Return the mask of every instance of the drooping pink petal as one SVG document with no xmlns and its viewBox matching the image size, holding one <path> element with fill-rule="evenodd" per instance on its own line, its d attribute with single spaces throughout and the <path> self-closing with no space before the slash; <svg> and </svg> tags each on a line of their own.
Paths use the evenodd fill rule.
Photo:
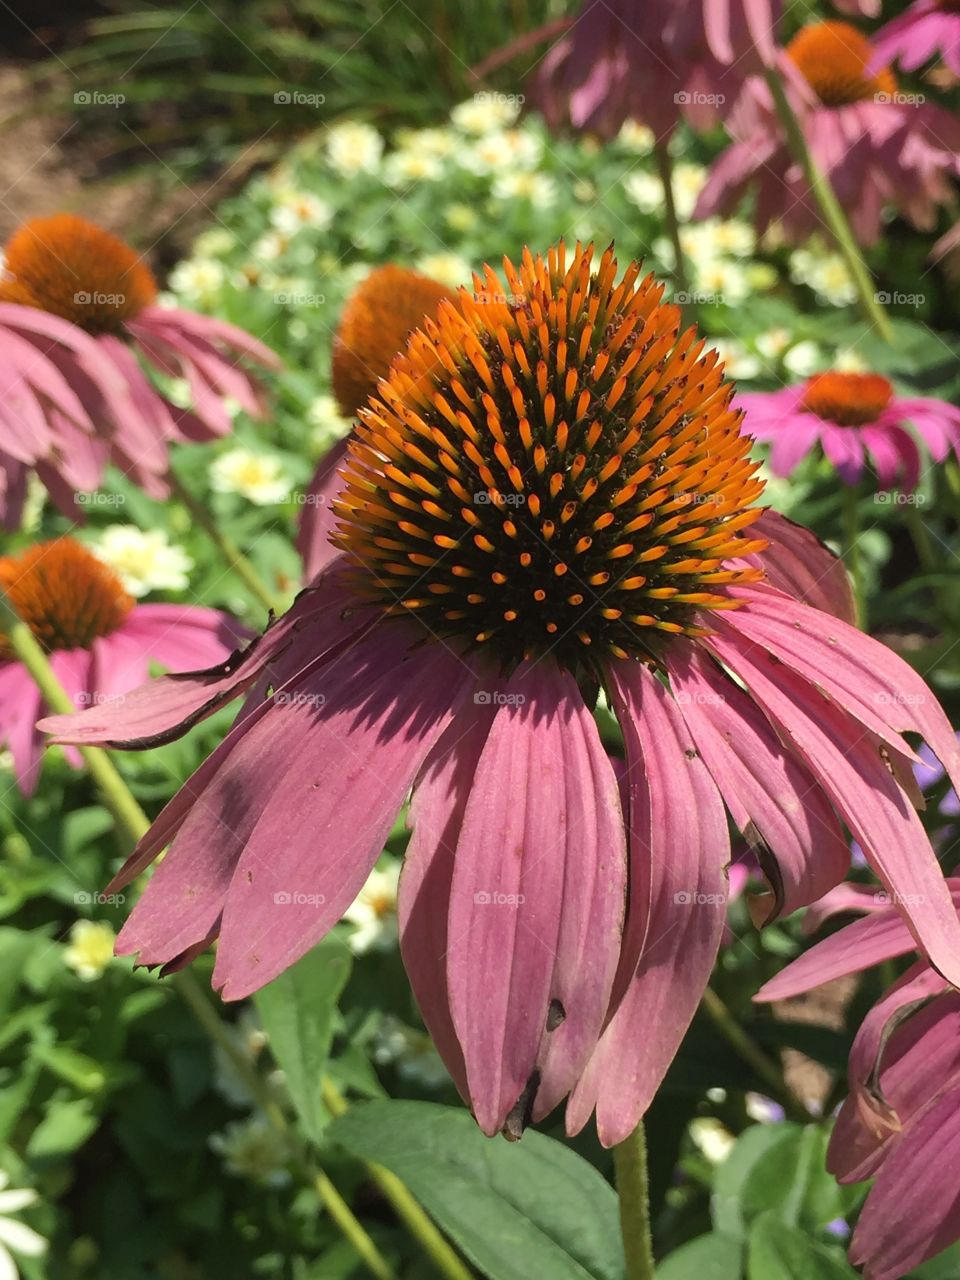
<svg viewBox="0 0 960 1280">
<path fill-rule="evenodd" d="M 802 930 L 804 934 L 810 935 L 816 932 L 828 921 L 839 915 L 851 913 L 858 915 L 889 910 L 891 903 L 888 895 L 874 886 L 849 882 L 845 882 L 835 887 L 807 909 L 802 922 Z"/>
<path fill-rule="evenodd" d="M 752 846 L 773 893 L 762 898 L 759 923 L 765 923 L 815 901 L 841 881 L 850 866 L 850 852 L 834 811 L 806 768 L 785 749 L 765 717 L 740 688 L 728 679 L 697 645 L 675 642 L 665 659 L 680 711 L 735 823 Z"/>
<path fill-rule="evenodd" d="M 540 1103 L 535 1067 L 540 1063 L 545 1106 L 556 1105 L 584 1065 L 602 1025 L 618 960 L 625 885 L 625 838 L 615 775 L 573 678 L 544 662 L 519 671 L 496 692 L 502 698 L 481 755 L 463 819 L 455 857 L 448 926 L 447 976 L 453 1020 L 464 1056 L 471 1099 L 479 1126 L 490 1135 L 501 1129 L 515 1108 L 523 1113 Z M 527 1116 L 519 1114 L 511 1124 L 521 1129 Z"/>
<path fill-rule="evenodd" d="M 42 737 L 34 726 L 42 706 L 41 692 L 20 662 L 2 662 L 0 666 L 0 737 L 11 752 L 15 777 L 22 794 L 29 797 L 33 794 L 39 776 L 43 753 Z"/>
<path fill-rule="evenodd" d="M 638 830 L 635 805 L 631 805 L 631 893 L 634 867 L 645 858 L 652 883 L 650 925 L 635 977 L 609 1023 L 567 1108 L 567 1131 L 578 1132 L 596 1107 L 599 1140 L 607 1147 L 628 1137 L 649 1105 L 695 1013 L 716 957 L 725 920 L 726 882 L 723 869 L 729 858 L 729 836 L 722 801 L 670 694 L 642 663 L 619 663 L 609 671 L 614 708 L 625 736 L 630 787 L 637 773 L 646 780 L 646 819 Z"/>
<path fill-rule="evenodd" d="M 767 549 L 745 559 L 762 567 L 770 584 L 816 609 L 829 613 L 854 625 L 856 610 L 850 580 L 842 559 L 834 555 L 812 531 L 769 508 L 752 527 L 753 535 L 767 537 L 771 541 Z"/>
<path fill-rule="evenodd" d="M 296 544 L 304 566 L 304 581 L 310 582 L 338 553 L 329 538 L 336 525 L 336 516 L 332 505 L 342 486 L 340 468 L 346 457 L 352 436 L 351 435 L 333 445 L 321 461 L 304 496 L 304 507 Z"/>
<path fill-rule="evenodd" d="M 406 794 L 430 750 L 472 688 L 475 677 L 470 667 L 447 647 L 416 645 L 420 633 L 391 620 L 379 624 L 281 698 L 274 694 L 274 709 L 263 725 L 261 814 L 245 844 L 227 895 L 214 978 L 225 999 L 240 999 L 257 989 L 293 963 L 331 928 L 357 895 L 381 850 Z"/>
<path fill-rule="evenodd" d="M 239 646 L 252 640 L 251 633 L 226 614 L 210 608 L 167 603 L 137 604 L 128 616 L 122 628 L 125 635 L 138 642 L 151 660 L 173 671 L 192 671 L 208 668 L 226 660 Z"/>
<path fill-rule="evenodd" d="M 870 864 L 893 897 L 918 942 L 943 974 L 960 979 L 960 924 L 934 852 L 911 804 L 859 723 L 830 702 L 786 664 L 790 654 L 783 653 L 774 667 L 765 649 L 747 639 L 723 617 L 715 622 L 716 632 L 701 641 L 746 684 L 750 694 L 815 777 L 860 844 Z M 824 645 L 821 672 L 829 663 L 838 664 L 834 646 Z M 830 620 L 837 629 L 846 626 L 837 620 Z"/>
</svg>

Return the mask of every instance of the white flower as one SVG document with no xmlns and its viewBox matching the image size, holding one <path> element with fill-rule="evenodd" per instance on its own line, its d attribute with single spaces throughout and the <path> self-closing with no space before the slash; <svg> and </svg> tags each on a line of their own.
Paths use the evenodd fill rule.
<svg viewBox="0 0 960 1280">
<path fill-rule="evenodd" d="M 269 231 L 260 236 L 251 247 L 251 253 L 254 259 L 263 262 L 272 262 L 282 257 L 289 247 L 289 238 L 276 231 Z"/>
<path fill-rule="evenodd" d="M 651 213 L 663 208 L 664 193 L 662 183 L 656 175 L 641 171 L 629 174 L 623 181 L 624 190 L 629 200 L 644 213 Z"/>
<path fill-rule="evenodd" d="M 291 481 L 278 458 L 239 447 L 222 454 L 213 461 L 210 468 L 210 482 L 213 489 L 219 492 L 238 494 L 258 505 L 268 505 L 282 501 L 290 494 Z"/>
<path fill-rule="evenodd" d="M 511 169 L 530 169 L 535 168 L 542 154 L 542 144 L 535 135 L 520 129 L 514 129 L 489 134 L 478 139 L 473 145 L 462 148 L 456 157 L 462 167 L 477 175 L 485 175 Z"/>
<path fill-rule="evenodd" d="M 384 149 L 383 139 L 375 128 L 362 122 L 347 121 L 330 128 L 327 134 L 327 160 L 332 169 L 347 177 L 373 172 L 377 169 Z"/>
<path fill-rule="evenodd" d="M 335 397 L 327 392 L 316 396 L 309 405 L 306 412 L 307 421 L 312 428 L 311 443 L 316 451 L 325 453 L 330 447 L 348 433 L 352 424 L 351 419 L 345 418 L 341 413 Z"/>
<path fill-rule="evenodd" d="M 754 340 L 754 344 L 761 355 L 770 360 L 779 359 L 789 347 L 793 339 L 790 331 L 783 327 L 776 327 L 760 334 Z"/>
<path fill-rule="evenodd" d="M 291 190 L 280 194 L 270 213 L 270 221 L 275 228 L 286 235 L 292 235 L 302 228 L 308 226 L 316 230 L 325 230 L 333 220 L 333 208 L 329 203 L 310 193 Z"/>
<path fill-rule="evenodd" d="M 616 141 L 627 149 L 641 155 L 646 155 L 653 151 L 656 140 L 656 136 L 652 130 L 634 120 L 626 120 L 617 136 Z"/>
<path fill-rule="evenodd" d="M 475 135 L 482 135 L 508 127 L 514 123 L 519 115 L 520 103 L 516 98 L 497 93 L 481 92 L 454 107 L 451 112 L 451 122 L 463 132 Z"/>
<path fill-rule="evenodd" d="M 733 305 L 744 300 L 749 294 L 750 290 L 746 274 L 742 266 L 735 261 L 723 259 L 715 259 L 696 264 L 695 286 L 698 291 L 728 305 Z"/>
<path fill-rule="evenodd" d="M 791 347 L 783 356 L 783 363 L 788 372 L 798 377 L 807 377 L 822 365 L 822 357 L 820 349 L 813 340 L 805 340 Z"/>
<path fill-rule="evenodd" d="M 223 227 L 214 227 L 200 234 L 193 243 L 193 256 L 201 258 L 217 258 L 228 254 L 235 246 L 237 242 L 233 233 Z"/>
<path fill-rule="evenodd" d="M 838 348 L 831 366 L 837 371 L 853 373 L 864 373 L 869 371 L 869 365 L 856 350 L 849 348 Z"/>
<path fill-rule="evenodd" d="M 802 248 L 793 252 L 790 257 L 790 277 L 796 283 L 805 284 L 812 289 L 824 300 L 836 306 L 848 305 L 857 299 L 857 291 L 845 263 L 839 255 L 826 253 L 819 249 Z"/>
<path fill-rule="evenodd" d="M 470 232 L 476 227 L 478 219 L 476 211 L 467 204 L 456 203 L 447 207 L 444 211 L 444 219 L 450 228 L 459 232 Z"/>
<path fill-rule="evenodd" d="M 707 169 L 702 166 L 690 163 L 680 163 L 673 168 L 673 190 L 678 217 L 682 220 L 688 219 L 692 213 L 698 197 L 707 179 Z"/>
<path fill-rule="evenodd" d="M 69 945 L 64 950 L 63 957 L 65 964 L 84 981 L 92 981 L 100 978 L 109 965 L 113 957 L 116 934 L 107 923 L 88 920 L 78 920 L 71 928 Z"/>
<path fill-rule="evenodd" d="M 344 913 L 344 919 L 353 925 L 354 929 L 348 940 L 351 949 L 357 954 L 363 954 L 371 950 L 387 950 L 395 944 L 397 937 L 396 901 L 400 867 L 400 862 L 391 860 L 384 865 L 373 869 L 356 899 Z"/>
<path fill-rule="evenodd" d="M 715 349 L 724 365 L 724 372 L 727 377 L 749 380 L 758 376 L 761 371 L 761 364 L 757 357 L 745 349 L 742 343 L 735 339 L 708 338 L 707 349 Z"/>
<path fill-rule="evenodd" d="M 689 1130 L 692 1140 L 711 1164 L 719 1164 L 728 1156 L 736 1143 L 736 1137 L 715 1117 L 697 1117 L 690 1123 Z"/>
<path fill-rule="evenodd" d="M 225 276 L 224 266 L 216 259 L 193 257 L 180 262 L 170 271 L 169 282 L 170 288 L 175 294 L 192 299 L 209 299 L 222 286 Z"/>
<path fill-rule="evenodd" d="M 163 529 L 144 531 L 130 524 L 116 524 L 104 529 L 93 544 L 98 557 L 118 574 L 128 592 L 138 598 L 154 590 L 184 590 L 189 586 L 188 574 L 194 563 L 182 548 L 170 545 L 167 532 Z"/>
<path fill-rule="evenodd" d="M 9 1175 L 0 1169 L 0 1280 L 17 1280 L 19 1272 L 13 1253 L 28 1257 L 40 1257 L 45 1253 L 49 1243 L 32 1228 L 14 1218 L 6 1215 L 16 1213 L 37 1203 L 38 1199 L 37 1193 L 31 1189 L 8 1189 Z"/>
<path fill-rule="evenodd" d="M 405 151 L 414 152 L 440 159 L 446 158 L 454 152 L 460 144 L 458 140 L 450 130 L 437 127 L 414 130 L 406 129 L 397 131 L 396 140 L 398 147 Z"/>
<path fill-rule="evenodd" d="M 557 189 L 554 180 L 545 174 L 533 172 L 514 171 L 501 174 L 494 179 L 492 190 L 494 196 L 503 200 L 526 200 L 538 206 L 552 205 L 556 201 Z"/>
<path fill-rule="evenodd" d="M 416 269 L 451 288 L 470 283 L 473 269 L 470 263 L 459 255 L 452 253 L 437 253 L 422 257 L 416 264 Z"/>
<path fill-rule="evenodd" d="M 278 1187 L 290 1182 L 289 1163 L 292 1154 L 286 1138 L 263 1116 L 256 1114 L 248 1118 L 229 1123 L 221 1133 L 212 1134 L 209 1139 L 210 1148 L 221 1156 L 228 1172 L 265 1186 Z"/>
<path fill-rule="evenodd" d="M 404 186 L 418 181 L 435 180 L 443 176 L 443 167 L 438 158 L 428 153 L 413 150 L 401 149 L 389 155 L 384 163 L 383 172 L 384 181 L 391 186 Z"/>
</svg>

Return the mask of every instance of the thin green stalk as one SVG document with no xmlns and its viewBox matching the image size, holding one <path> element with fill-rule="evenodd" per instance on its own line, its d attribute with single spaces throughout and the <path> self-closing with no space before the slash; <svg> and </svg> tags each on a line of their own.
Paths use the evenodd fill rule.
<svg viewBox="0 0 960 1280">
<path fill-rule="evenodd" d="M 931 539 L 930 532 L 918 509 L 916 502 L 909 500 L 906 504 L 906 523 L 911 536 L 920 566 L 924 573 L 930 575 L 939 572 L 941 567 Z M 904 495 L 912 499 L 919 495 Z"/>
<path fill-rule="evenodd" d="M 175 976 L 174 985 L 207 1035 L 228 1055 L 270 1123 L 282 1133 L 291 1134 L 288 1122 L 272 1097 L 264 1080 L 234 1043 L 191 972 L 184 970 Z M 0 627 L 10 648 L 34 680 L 48 705 L 57 712 L 69 714 L 76 710 L 69 696 L 57 678 L 42 647 L 26 624 L 21 621 L 4 593 L 0 590 Z M 149 820 L 103 748 L 83 747 L 81 754 L 117 825 L 135 844 L 149 828 Z M 305 1179 L 312 1184 L 333 1218 L 378 1280 L 395 1280 L 395 1274 L 361 1224 L 325 1175 L 314 1168 L 305 1170 Z"/>
<path fill-rule="evenodd" d="M 862 558 L 860 544 L 861 533 L 859 509 L 860 486 L 843 484 L 841 487 L 842 493 L 843 549 L 843 558 L 851 577 L 858 624 L 864 631 L 868 625 L 866 598 L 864 589 Z"/>
<path fill-rule="evenodd" d="M 221 531 L 202 502 L 196 498 L 171 469 L 168 475 L 171 490 L 186 507 L 189 513 L 211 540 L 228 564 L 269 612 L 276 613 L 281 612 L 284 605 L 265 582 L 249 559 L 230 538 Z"/>
<path fill-rule="evenodd" d="M 372 1179 L 379 1187 L 396 1212 L 433 1261 L 441 1275 L 450 1280 L 472 1280 L 472 1274 L 399 1178 L 385 1167 L 373 1161 L 364 1161 Z M 329 1111 L 336 1116 L 348 1111 L 348 1103 L 333 1081 L 326 1077 L 322 1085 L 323 1100 Z"/>
<path fill-rule="evenodd" d="M 861 306 L 867 319 L 874 324 L 886 342 L 893 342 L 894 336 L 891 324 L 878 299 L 873 280 L 861 254 L 846 215 L 829 182 L 814 160 L 801 125 L 792 107 L 780 76 L 775 68 L 769 67 L 764 72 L 792 153 L 803 169 L 807 182 L 819 205 L 825 221 L 845 262 L 857 289 Z"/>
<path fill-rule="evenodd" d="M 664 211 L 666 227 L 673 247 L 675 262 L 673 274 L 678 291 L 689 303 L 689 286 L 685 258 L 680 235 L 680 224 L 676 207 L 673 179 L 673 169 L 668 142 L 664 140 L 657 140 L 654 150 L 658 172 L 664 191 Z"/>
<path fill-rule="evenodd" d="M 649 1182 L 645 1133 L 642 1120 L 631 1135 L 613 1148 L 616 1188 L 619 1202 L 621 1231 L 626 1261 L 626 1280 L 654 1280 L 655 1270 L 650 1221 Z"/>
<path fill-rule="evenodd" d="M 788 1087 L 778 1066 L 753 1040 L 736 1020 L 718 994 L 709 985 L 705 990 L 701 1003 L 702 1007 L 716 1027 L 739 1055 L 766 1084 L 772 1097 L 781 1103 L 790 1117 L 801 1122 L 809 1122 L 811 1117 L 801 1102 Z"/>
</svg>

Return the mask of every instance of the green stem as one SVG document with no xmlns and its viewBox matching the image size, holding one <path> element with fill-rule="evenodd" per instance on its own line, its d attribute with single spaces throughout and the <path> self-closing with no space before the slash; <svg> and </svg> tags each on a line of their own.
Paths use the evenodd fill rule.
<svg viewBox="0 0 960 1280">
<path fill-rule="evenodd" d="M 270 1123 L 281 1132 L 290 1135 L 289 1124 L 273 1098 L 265 1081 L 234 1043 L 192 974 L 185 969 L 175 976 L 174 985 L 209 1038 L 222 1048 L 238 1071 Z M 27 625 L 21 621 L 4 593 L 0 590 L 0 627 L 10 648 L 34 680 L 49 707 L 59 713 L 70 714 L 76 711 L 71 699 L 57 678 L 43 649 Z M 82 747 L 81 754 L 117 825 L 136 844 L 150 826 L 149 820 L 103 748 Z M 378 1280 L 394 1280 L 395 1274 L 363 1227 L 325 1175 L 314 1169 L 305 1173 L 333 1218 Z"/>
<path fill-rule="evenodd" d="M 428 1216 L 399 1178 L 385 1167 L 373 1161 L 364 1161 L 365 1165 L 372 1179 L 378 1186 L 397 1214 L 434 1262 L 440 1274 L 450 1280 L 472 1280 L 472 1275 Z M 325 1078 L 322 1085 L 322 1097 L 327 1108 L 335 1117 L 348 1110 L 348 1103 L 331 1079 Z"/>
<path fill-rule="evenodd" d="M 621 1231 L 626 1261 L 626 1280 L 653 1280 L 655 1269 L 650 1221 L 649 1184 L 645 1133 L 642 1120 L 631 1135 L 613 1148 L 616 1188 L 619 1202 Z"/>
<path fill-rule="evenodd" d="M 930 536 L 930 532 L 915 502 L 909 500 L 906 504 L 906 523 L 911 536 L 920 566 L 924 573 L 930 575 L 940 572 L 940 564 Z M 905 495 L 911 498 L 919 495 Z"/>
<path fill-rule="evenodd" d="M 681 243 L 679 219 L 677 213 L 673 181 L 673 170 L 668 141 L 657 140 L 654 150 L 658 172 L 664 191 L 664 207 L 665 223 L 674 251 L 675 262 L 673 274 L 678 291 L 689 300 L 689 285 L 684 252 Z"/>
<path fill-rule="evenodd" d="M 715 1026 L 743 1060 L 754 1070 L 770 1091 L 772 1097 L 780 1102 L 790 1117 L 801 1122 L 809 1122 L 811 1117 L 801 1102 L 788 1087 L 776 1062 L 763 1051 L 740 1025 L 717 993 L 708 985 L 702 998 L 701 1005 Z"/>
<path fill-rule="evenodd" d="M 878 330 L 885 341 L 893 343 L 894 336 L 891 324 L 878 299 L 873 280 L 861 254 L 846 215 L 829 182 L 814 160 L 801 125 L 787 95 L 781 78 L 775 68 L 767 67 L 765 76 L 793 155 L 803 169 L 808 184 L 819 205 L 825 221 L 847 266 L 857 290 L 862 308 L 866 317 Z"/>
<path fill-rule="evenodd" d="M 171 490 L 184 505 L 197 524 L 207 535 L 232 569 L 270 613 L 282 612 L 284 605 L 266 583 L 248 558 L 231 539 L 220 530 L 207 509 L 186 487 L 171 469 L 168 475 Z"/>
<path fill-rule="evenodd" d="M 842 484 L 843 558 L 851 577 L 858 624 L 865 631 L 868 625 L 867 608 L 863 580 L 862 558 L 860 546 L 861 530 L 860 526 L 859 505 L 860 492 L 859 486 Z"/>
</svg>

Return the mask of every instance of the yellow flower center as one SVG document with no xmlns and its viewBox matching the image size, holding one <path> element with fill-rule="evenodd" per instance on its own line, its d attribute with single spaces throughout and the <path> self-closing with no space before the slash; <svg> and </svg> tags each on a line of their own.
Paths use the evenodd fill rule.
<svg viewBox="0 0 960 1280">
<path fill-rule="evenodd" d="M 348 461 L 335 541 L 355 561 L 357 587 L 396 614 L 416 616 L 431 633 L 494 646 L 506 664 L 549 652 L 571 671 L 611 653 L 621 657 L 648 651 L 654 631 L 698 633 L 695 610 L 732 607 L 716 586 L 757 579 L 760 571 L 725 568 L 723 560 L 766 545 L 740 535 L 761 513 L 752 504 L 763 490 L 718 360 L 691 328 L 679 336 L 680 311 L 662 302 L 663 287 L 632 262 L 618 285 L 612 247 L 591 275 L 592 248 L 577 248 L 570 263 L 562 243 L 544 258 L 525 252 L 520 270 L 505 260 L 506 285 L 487 267 L 472 296 L 465 290 L 415 333 L 366 408 Z"/>
</svg>

